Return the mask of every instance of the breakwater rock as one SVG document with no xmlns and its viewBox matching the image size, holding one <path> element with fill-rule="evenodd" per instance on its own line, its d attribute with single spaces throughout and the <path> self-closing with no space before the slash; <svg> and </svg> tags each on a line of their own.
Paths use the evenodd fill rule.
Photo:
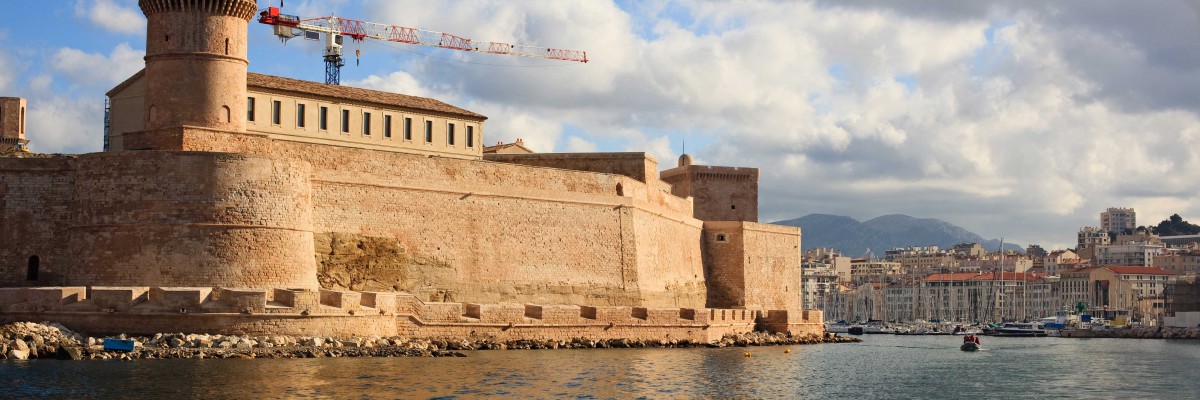
<svg viewBox="0 0 1200 400">
<path fill-rule="evenodd" d="M 1150 339 L 1200 339 L 1200 328 L 1149 327 L 1121 327 L 1101 330 L 1064 330 L 1062 337 L 1085 338 L 1127 338 Z"/>
<path fill-rule="evenodd" d="M 600 340 L 577 338 L 566 340 L 497 340 L 489 338 L 452 339 L 385 337 L 357 337 L 345 338 L 289 336 L 251 336 L 165 333 L 147 337 L 119 335 L 110 338 L 134 341 L 134 350 L 128 352 L 103 349 L 104 338 L 87 337 L 54 323 L 17 322 L 0 327 L 0 359 L 17 360 L 56 358 L 78 360 L 192 358 L 307 358 L 334 357 L 466 357 L 461 351 L 475 350 L 630 348 L 660 348 L 733 347 L 858 342 L 858 338 L 838 336 L 834 334 L 798 336 L 758 332 L 727 336 L 718 341 L 701 343 L 679 340 L 616 339 Z"/>
</svg>

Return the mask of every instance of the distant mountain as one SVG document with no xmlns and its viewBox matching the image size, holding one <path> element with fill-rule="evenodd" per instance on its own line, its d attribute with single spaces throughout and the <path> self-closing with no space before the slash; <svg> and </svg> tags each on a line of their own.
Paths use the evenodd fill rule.
<svg viewBox="0 0 1200 400">
<path fill-rule="evenodd" d="M 885 215 L 861 223 L 851 217 L 822 214 L 811 214 L 800 218 L 775 222 L 774 224 L 802 227 L 803 236 L 802 243 L 805 250 L 822 247 L 831 247 L 850 257 L 861 257 L 869 248 L 877 257 L 882 257 L 885 251 L 895 247 L 938 245 L 941 248 L 949 248 L 956 244 L 977 242 L 990 251 L 995 251 L 999 246 L 999 239 L 985 240 L 979 235 L 947 222 L 931 218 L 917 218 L 899 214 Z M 1016 244 L 1005 243 L 1005 249 L 1023 251 L 1022 247 Z"/>
</svg>

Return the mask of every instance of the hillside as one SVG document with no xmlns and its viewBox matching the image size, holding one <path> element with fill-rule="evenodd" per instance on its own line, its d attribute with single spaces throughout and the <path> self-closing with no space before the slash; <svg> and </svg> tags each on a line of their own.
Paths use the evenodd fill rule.
<svg viewBox="0 0 1200 400">
<path fill-rule="evenodd" d="M 802 227 L 803 236 L 802 244 L 805 250 L 821 247 L 832 247 L 848 256 L 857 257 L 862 256 L 869 249 L 877 256 L 882 256 L 885 251 L 894 247 L 937 245 L 942 248 L 948 248 L 960 243 L 980 242 L 988 251 L 995 251 L 999 245 L 999 239 L 985 240 L 979 235 L 947 222 L 932 218 L 917 218 L 899 214 L 885 215 L 862 222 L 849 217 L 824 214 L 812 214 L 799 218 L 775 222 L 774 224 Z M 1021 246 L 1006 242 L 1005 249 L 1024 251 Z"/>
</svg>

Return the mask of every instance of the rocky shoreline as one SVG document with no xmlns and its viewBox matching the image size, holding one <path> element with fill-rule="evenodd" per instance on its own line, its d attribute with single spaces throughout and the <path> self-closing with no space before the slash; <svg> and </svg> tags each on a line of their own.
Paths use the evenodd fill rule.
<svg viewBox="0 0 1200 400">
<path fill-rule="evenodd" d="M 213 335 L 172 333 L 143 337 L 120 335 L 109 338 L 133 340 L 135 348 L 130 352 L 103 350 L 103 338 L 82 336 L 58 324 L 20 322 L 0 326 L 0 360 L 55 359 L 90 360 L 245 358 L 398 357 L 466 357 L 461 351 L 472 350 L 632 348 L 711 348 L 857 342 L 862 340 L 831 334 L 801 337 L 782 334 L 756 333 L 728 336 L 719 341 L 704 343 L 672 340 L 668 341 L 627 339 L 596 340 L 581 338 L 566 340 L 511 340 L 499 341 L 488 338 L 468 339 L 417 339 L 394 337 L 341 338 L 323 337 Z"/>
</svg>

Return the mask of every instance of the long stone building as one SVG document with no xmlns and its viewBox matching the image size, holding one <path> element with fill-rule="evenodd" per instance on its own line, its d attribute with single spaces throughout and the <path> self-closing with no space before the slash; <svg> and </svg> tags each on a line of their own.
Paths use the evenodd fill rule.
<svg viewBox="0 0 1200 400">
<path fill-rule="evenodd" d="M 757 169 L 693 165 L 689 156 L 681 156 L 677 167 L 660 172 L 657 160 L 645 153 L 483 154 L 485 116 L 432 99 L 247 73 L 248 22 L 258 10 L 251 0 L 142 1 L 138 3 L 148 19 L 145 68 L 110 91 L 111 121 L 104 153 L 0 159 L 0 287 L 0 318 L 46 318 L 97 331 L 178 330 L 237 332 L 447 335 L 478 331 L 518 337 L 575 334 L 660 337 L 671 334 L 702 339 L 729 332 L 756 328 L 810 334 L 820 331 L 820 312 L 800 310 L 800 229 L 757 223 Z"/>
</svg>

